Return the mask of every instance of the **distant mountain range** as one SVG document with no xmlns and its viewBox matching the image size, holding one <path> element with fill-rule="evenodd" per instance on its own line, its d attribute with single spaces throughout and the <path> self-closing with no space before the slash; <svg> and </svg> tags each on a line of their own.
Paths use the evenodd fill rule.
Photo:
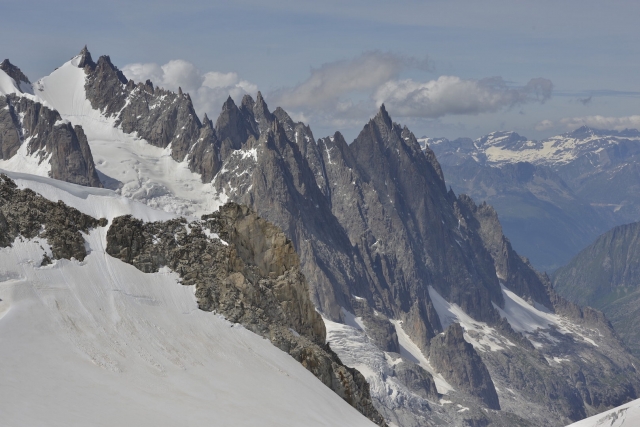
<svg viewBox="0 0 640 427">
<path fill-rule="evenodd" d="M 513 132 L 496 132 L 476 140 L 464 139 L 450 140 L 439 138 L 421 138 L 420 143 L 434 151 L 442 167 L 447 184 L 457 193 L 465 193 L 479 201 L 486 201 L 496 208 L 506 235 L 519 253 L 529 258 L 534 266 L 540 270 L 551 272 L 566 263 L 600 234 L 614 226 L 640 220 L 640 131 L 633 129 L 621 131 L 598 130 L 583 127 L 572 132 L 540 141 L 532 141 Z"/>
<path fill-rule="evenodd" d="M 23 347 L 40 373 L 24 384 L 18 379 L 29 370 L 0 364 L 0 377 L 9 378 L 20 392 L 0 390 L 2 401 L 16 408 L 54 367 L 21 343 L 20 336 L 29 334 L 31 323 L 16 323 L 8 313 L 19 309 L 51 327 L 52 333 L 35 335 L 36 342 L 50 345 L 59 360 L 71 351 L 75 360 L 95 360 L 73 384 L 80 389 L 100 388 L 106 369 L 113 369 L 112 387 L 130 387 L 128 372 L 168 372 L 166 381 L 146 374 L 139 377 L 167 387 L 171 403 L 182 391 L 174 372 L 182 368 L 190 375 L 187 390 L 203 390 L 194 408 L 206 419 L 207 399 L 216 400 L 218 376 L 225 379 L 226 393 L 240 401 L 248 393 L 253 411 L 234 410 L 225 414 L 228 425 L 261 420 L 260 410 L 268 414 L 271 425 L 300 425 L 300 416 L 290 417 L 280 399 L 293 399 L 302 377 L 312 385 L 298 396 L 311 425 L 335 425 L 337 415 L 353 426 L 353 408 L 336 404 L 339 412 L 324 415 L 308 403 L 315 392 L 323 409 L 343 400 L 378 425 L 561 426 L 630 401 L 640 394 L 639 360 L 625 349 L 602 312 L 568 302 L 554 290 L 549 279 L 514 250 L 493 207 L 447 189 L 447 164 L 472 162 L 484 178 L 486 194 L 510 177 L 504 191 L 529 192 L 514 218 L 524 218 L 540 200 L 540 211 L 567 210 L 564 221 L 572 226 L 584 206 L 594 215 L 573 228 L 577 246 L 580 226 L 596 234 L 599 219 L 631 210 L 631 201 L 619 209 L 597 206 L 572 187 L 571 172 L 591 176 L 568 141 L 561 153 L 513 134 L 496 134 L 481 142 L 419 141 L 409 129 L 394 122 L 383 105 L 350 145 L 339 132 L 317 140 L 308 125 L 294 121 L 281 107 L 271 111 L 261 94 L 226 100 L 216 121 L 196 116 L 189 93 L 166 91 L 150 82 L 129 81 L 106 55 L 94 61 L 87 49 L 34 84 L 7 60 L 0 69 L 0 168 L 8 172 L 0 181 L 0 243 L 6 272 L 0 280 L 0 333 L 22 324 L 5 355 L 19 361 Z M 566 170 L 550 165 L 506 162 L 510 154 L 537 148 L 556 157 Z M 255 375 L 277 384 L 272 392 L 260 394 L 248 391 Z M 286 353 L 286 359 L 275 357 L 257 336 L 242 342 L 249 329 Z M 632 136 L 616 136 L 620 141 L 598 152 L 609 159 Z M 38 412 L 24 415 L 17 408 L 12 414 L 27 424 L 41 423 Z M 11 293 L 16 280 L 34 291 L 23 296 Z M 50 267 L 62 279 L 50 285 L 42 281 Z M 213 347 L 209 345 L 206 329 L 221 330 Z M 202 372 L 189 358 L 192 351 L 202 356 Z M 229 322 L 200 316 L 209 310 L 225 317 Z M 316 391 L 320 382 L 336 393 L 330 397 Z M 290 363 L 291 359 L 313 374 L 306 377 Z M 441 164 L 439 149 L 453 144 L 468 152 L 444 149 Z M 158 386 L 153 402 L 162 402 L 164 386 Z M 78 411 L 66 411 L 66 421 L 74 424 Z M 603 175 L 617 171 L 601 159 Z M 255 369 L 240 369 L 254 363 L 279 379 Z M 194 286 L 185 294 L 174 286 Z M 132 423 L 134 411 L 122 423 Z"/>
<path fill-rule="evenodd" d="M 640 318 L 640 222 L 616 227 L 597 238 L 595 242 L 583 250 L 565 266 L 555 272 L 553 278 L 554 284 L 559 293 L 581 305 L 588 305 L 603 311 L 611 321 L 616 331 L 635 355 L 640 356 L 640 331 L 637 326 Z"/>
</svg>

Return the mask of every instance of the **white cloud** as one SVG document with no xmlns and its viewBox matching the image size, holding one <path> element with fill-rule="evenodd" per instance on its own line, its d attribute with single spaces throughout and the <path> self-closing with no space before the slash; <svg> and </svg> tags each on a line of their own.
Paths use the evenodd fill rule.
<svg viewBox="0 0 640 427">
<path fill-rule="evenodd" d="M 391 53 L 375 52 L 365 53 L 351 60 L 343 60 L 325 64 L 317 69 L 312 69 L 310 77 L 295 87 L 278 91 L 272 94 L 277 104 L 285 108 L 330 108 L 340 103 L 340 98 L 349 93 L 361 91 L 371 91 L 388 80 L 397 77 L 400 72 L 407 68 L 424 68 L 428 66 L 427 62 Z"/>
<path fill-rule="evenodd" d="M 430 67 L 427 61 L 390 53 L 376 52 L 365 53 L 353 59 L 327 63 L 316 69 L 312 69 L 308 78 L 296 86 L 279 90 L 268 94 L 267 99 L 272 107 L 280 106 L 296 117 L 304 117 L 323 128 L 349 126 L 360 127 L 382 103 L 386 103 L 387 109 L 392 116 L 408 119 L 435 119 L 451 115 L 472 115 L 495 112 L 532 102 L 545 102 L 551 95 L 553 84 L 549 80 L 542 78 L 531 79 L 525 86 L 509 86 L 500 76 L 478 80 L 464 79 L 454 76 L 442 76 L 433 80 L 421 81 L 414 79 L 400 79 L 403 72 L 417 69 L 426 70 Z"/>
<path fill-rule="evenodd" d="M 591 116 L 564 118 L 557 121 L 544 120 L 536 125 L 536 130 L 562 129 L 565 130 L 574 130 L 582 126 L 585 126 L 597 129 L 620 130 L 631 128 L 640 128 L 640 115 L 617 117 L 610 117 L 598 115 Z"/>
<path fill-rule="evenodd" d="M 469 80 L 454 76 L 442 76 L 437 79 L 425 82 L 418 82 L 410 79 L 402 80 L 390 80 L 379 87 L 373 96 L 377 105 L 384 103 L 389 111 L 393 111 L 396 115 L 408 117 L 436 118 L 448 115 L 473 115 L 494 112 L 513 106 L 535 101 L 544 102 L 550 97 L 552 86 L 551 81 L 544 79 L 532 79 L 525 87 L 509 88 L 502 78 L 498 77 L 480 80 Z"/>
<path fill-rule="evenodd" d="M 170 61 L 163 65 L 152 63 L 137 63 L 125 65 L 122 70 L 126 77 L 137 82 L 151 80 L 155 86 L 164 88 L 175 92 L 180 88 L 191 96 L 195 109 L 201 117 L 205 112 L 214 120 L 218 115 L 225 100 L 230 95 L 238 104 L 245 94 L 255 95 L 258 89 L 256 85 L 240 78 L 237 73 L 233 72 L 224 73 L 216 71 L 203 73 L 192 63 L 179 59 Z"/>
</svg>

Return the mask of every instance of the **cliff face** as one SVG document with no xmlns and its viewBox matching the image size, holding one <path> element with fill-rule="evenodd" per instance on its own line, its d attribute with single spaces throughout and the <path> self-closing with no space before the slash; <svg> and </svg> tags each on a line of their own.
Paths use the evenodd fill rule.
<svg viewBox="0 0 640 427">
<path fill-rule="evenodd" d="M 495 211 L 486 204 L 478 206 L 469 198 L 446 190 L 439 165 L 430 151 L 423 152 L 410 130 L 393 123 L 383 107 L 350 146 L 339 134 L 315 141 L 308 127 L 295 122 L 280 108 L 262 120 L 272 120 L 270 128 L 235 130 L 233 146 L 241 146 L 227 157 L 212 184 L 231 199 L 248 204 L 285 231 L 301 256 L 301 269 L 310 282 L 314 301 L 328 317 L 344 320 L 349 311 L 362 319 L 366 336 L 384 350 L 394 351 L 396 328 L 390 328 L 383 318 L 402 320 L 402 328 L 426 355 L 436 344 L 435 358 L 454 353 L 469 374 L 450 377 L 457 390 L 490 408 L 503 409 L 489 421 L 498 425 L 524 405 L 540 415 L 533 423 L 544 423 L 553 418 L 557 425 L 586 416 L 593 401 L 605 407 L 635 396 L 636 373 L 605 319 L 595 311 L 577 307 L 555 294 L 547 277 L 538 274 L 526 260 L 517 255 L 504 235 Z M 542 331 L 514 330 L 505 317 L 505 288 L 530 304 L 583 327 L 601 329 L 607 349 L 586 347 L 551 329 L 548 340 Z M 429 288 L 476 320 L 489 325 L 507 346 L 501 350 L 488 350 L 480 345 L 468 351 L 458 351 L 459 342 L 437 338 L 443 332 L 442 315 L 432 297 Z M 548 364 L 559 353 L 576 364 L 570 369 Z M 619 378 L 630 375 L 618 385 L 602 380 L 612 372 Z M 475 332 L 465 325 L 464 337 L 473 342 Z M 468 413 L 469 420 L 484 419 L 480 412 Z M 516 399 L 504 395 L 506 387 L 515 391 Z M 223 115 L 234 108 L 229 102 Z M 374 318 L 360 300 L 374 311 Z M 236 120 L 237 126 L 251 121 Z M 401 382 L 410 378 L 394 376 Z M 341 346 L 346 355 L 352 350 Z M 246 99 L 242 105 L 254 105 Z"/>
<path fill-rule="evenodd" d="M 81 127 L 62 120 L 58 112 L 32 100 L 12 94 L 4 97 L 0 96 L 0 159 L 8 160 L 16 155 L 22 144 L 27 144 L 25 155 L 39 157 L 39 162 L 50 163 L 50 169 L 49 175 L 53 178 L 85 186 L 101 187 L 87 139 Z"/>
<path fill-rule="evenodd" d="M 62 120 L 59 113 L 37 101 L 37 98 L 24 91 L 28 90 L 32 92 L 31 83 L 18 67 L 5 60 L 0 65 L 0 73 L 13 80 L 13 93 L 0 93 L 0 160 L 8 160 L 15 157 L 22 147 L 21 157 L 32 157 L 33 162 L 47 169 L 50 177 L 80 185 L 97 187 L 101 186 L 86 136 L 80 126 L 74 126 L 66 120 Z"/>
<path fill-rule="evenodd" d="M 588 305 L 602 311 L 612 323 L 615 330 L 636 356 L 640 356 L 640 334 L 636 326 L 636 320 L 640 314 L 640 222 L 619 226 L 600 236 L 566 265 L 557 270 L 553 276 L 554 287 L 558 292 L 569 300 L 581 305 Z"/>
<path fill-rule="evenodd" d="M 200 309 L 221 313 L 229 320 L 240 324 L 270 340 L 275 345 L 291 355 L 323 382 L 349 403 L 376 423 L 384 426 L 384 421 L 373 407 L 365 379 L 358 371 L 345 367 L 325 343 L 326 333 L 322 319 L 309 299 L 309 290 L 305 278 L 300 271 L 298 258 L 292 244 L 279 229 L 258 216 L 246 207 L 235 204 L 227 204 L 214 214 L 204 216 L 201 221 L 188 223 L 183 219 L 164 222 L 147 223 L 128 217 L 117 217 L 107 233 L 107 253 L 135 266 L 145 272 L 156 272 L 160 267 L 167 266 L 179 274 L 184 285 L 195 285 L 195 292 Z"/>
<path fill-rule="evenodd" d="M 489 408 L 496 410 L 500 409 L 499 399 L 489 373 L 486 367 L 472 345 L 464 341 L 464 331 L 458 323 L 453 323 L 445 332 L 432 340 L 429 352 L 430 359 L 433 360 L 434 366 L 454 387 L 458 387 L 467 392 L 477 397 Z"/>
</svg>

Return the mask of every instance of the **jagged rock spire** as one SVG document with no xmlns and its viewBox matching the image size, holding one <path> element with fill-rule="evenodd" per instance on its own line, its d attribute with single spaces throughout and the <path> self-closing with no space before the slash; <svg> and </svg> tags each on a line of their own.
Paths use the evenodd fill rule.
<svg viewBox="0 0 640 427">
<path fill-rule="evenodd" d="M 207 113 L 205 113 L 202 122 L 203 126 L 208 128 L 213 129 L 213 121 L 209 119 Z"/>
<path fill-rule="evenodd" d="M 386 124 L 387 127 L 391 128 L 392 126 L 392 121 L 389 115 L 386 110 L 384 103 L 380 106 L 379 110 L 374 119 L 374 121 L 382 122 L 382 123 Z"/>
<path fill-rule="evenodd" d="M 85 45 L 83 49 L 80 51 L 79 56 L 81 57 L 79 62 L 78 65 L 79 68 L 83 68 L 88 65 L 92 68 L 94 68 L 96 64 L 95 63 L 92 59 L 91 55 L 87 47 L 87 45 Z"/>
<path fill-rule="evenodd" d="M 224 103 L 222 109 L 222 111 L 227 111 L 232 109 L 237 108 L 237 107 L 234 101 L 230 95 L 229 95 L 227 99 Z"/>
<path fill-rule="evenodd" d="M 9 61 L 9 59 L 5 59 L 0 65 L 0 69 L 2 70 L 19 84 L 21 82 L 31 83 L 25 74 L 24 75 L 20 69 Z"/>
</svg>

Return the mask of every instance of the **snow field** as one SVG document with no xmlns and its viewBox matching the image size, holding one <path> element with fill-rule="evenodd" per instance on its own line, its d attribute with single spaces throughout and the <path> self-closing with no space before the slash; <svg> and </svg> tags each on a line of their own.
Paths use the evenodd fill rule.
<svg viewBox="0 0 640 427">
<path fill-rule="evenodd" d="M 566 427 L 636 427 L 640 426 L 640 399 L 638 399 L 628 403 L 572 424 Z"/>
<path fill-rule="evenodd" d="M 36 239 L 28 241 L 17 238 L 12 247 L 0 249 L 0 389 L 0 411 L 3 426 L 102 426 L 125 425 L 154 426 L 164 425 L 215 426 L 364 426 L 374 425 L 335 394 L 292 358 L 261 337 L 212 313 L 198 310 L 192 287 L 180 285 L 176 274 L 166 269 L 149 275 L 104 253 L 106 227 L 93 230 L 85 237 L 89 253 L 83 262 L 59 260 L 48 266 L 40 267 L 43 254 L 50 251 L 46 243 Z M 107 217 L 126 212 L 127 208 L 143 219 L 164 219 L 168 214 L 125 199 L 107 190 L 85 188 L 44 178 L 29 181 L 24 174 L 19 180 L 20 186 L 43 190 L 51 200 L 61 199 L 86 213 L 98 212 Z"/>
<path fill-rule="evenodd" d="M 209 184 L 203 184 L 199 175 L 190 171 L 186 162 L 177 162 L 170 157 L 170 146 L 164 149 L 152 146 L 135 134 L 126 134 L 116 126 L 115 117 L 105 117 L 101 111 L 93 109 L 86 97 L 85 86 L 86 76 L 83 69 L 77 67 L 80 56 L 77 56 L 34 84 L 37 101 L 41 102 L 57 110 L 63 119 L 82 127 L 87 137 L 97 170 L 102 174 L 101 179 L 107 187 L 126 197 L 140 201 L 152 207 L 185 216 L 199 216 L 216 210 L 226 200 Z M 47 176 L 48 170 L 39 169 L 23 161 L 25 167 L 19 168 L 10 163 L 0 165 L 6 169 L 43 176 Z M 257 154 L 251 151 L 250 157 Z"/>
</svg>

